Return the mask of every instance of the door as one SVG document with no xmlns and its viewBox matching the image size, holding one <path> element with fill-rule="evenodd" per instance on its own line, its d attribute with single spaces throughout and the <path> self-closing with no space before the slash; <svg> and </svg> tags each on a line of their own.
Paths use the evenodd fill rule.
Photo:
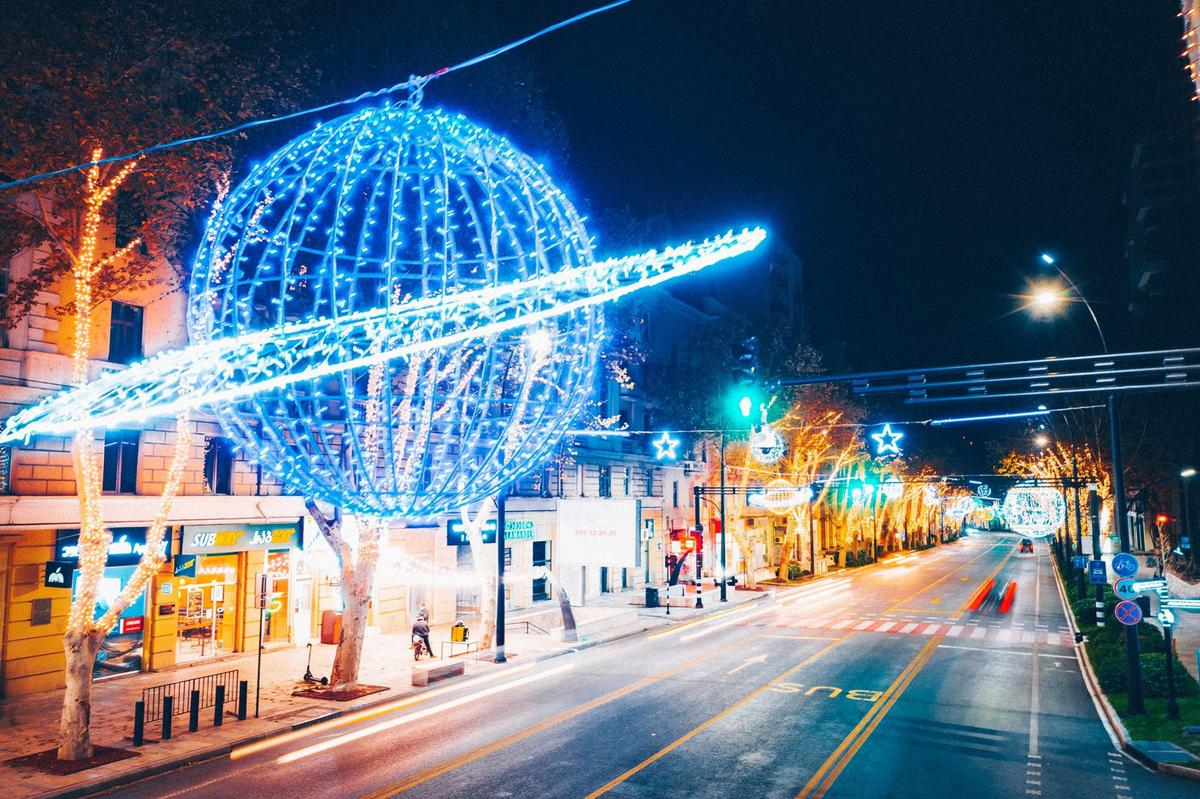
<svg viewBox="0 0 1200 799">
<path fill-rule="evenodd" d="M 549 541 L 533 541 L 533 565 L 535 573 L 543 575 L 532 579 L 532 601 L 548 600 L 550 596 L 548 579 L 545 575 L 549 574 L 551 563 L 549 555 Z"/>
<path fill-rule="evenodd" d="M 292 598 L 293 619 L 292 628 L 296 643 L 303 644 L 311 640 L 313 624 L 312 613 L 312 577 L 296 578 Z"/>
</svg>

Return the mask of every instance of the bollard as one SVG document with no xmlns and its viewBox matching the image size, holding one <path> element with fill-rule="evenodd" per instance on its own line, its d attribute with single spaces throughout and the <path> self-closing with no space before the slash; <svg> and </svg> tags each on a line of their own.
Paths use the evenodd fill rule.
<svg viewBox="0 0 1200 799">
<path fill-rule="evenodd" d="M 192 690 L 190 695 L 188 732 L 197 732 L 199 724 L 200 694 L 200 690 Z"/>
<path fill-rule="evenodd" d="M 218 727 L 222 726 L 224 712 L 223 708 L 225 700 L 225 684 L 216 685 L 215 692 L 214 718 L 213 723 L 214 727 Z"/>
<path fill-rule="evenodd" d="M 132 742 L 135 747 L 144 745 L 144 726 L 145 704 L 144 700 L 135 701 L 134 722 L 133 735 Z"/>
<path fill-rule="evenodd" d="M 173 714 L 173 696 L 167 694 L 163 699 L 162 710 L 163 708 L 162 727 L 162 732 L 161 739 L 165 741 L 171 738 L 171 729 Z"/>
<path fill-rule="evenodd" d="M 239 682 L 239 689 L 238 702 L 237 717 L 239 721 L 246 719 L 247 715 L 248 693 L 248 681 L 243 680 Z"/>
</svg>

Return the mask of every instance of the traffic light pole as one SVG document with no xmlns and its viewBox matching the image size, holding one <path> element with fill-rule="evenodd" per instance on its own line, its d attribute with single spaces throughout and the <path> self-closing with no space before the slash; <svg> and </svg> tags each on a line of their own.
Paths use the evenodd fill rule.
<svg viewBox="0 0 1200 799">
<path fill-rule="evenodd" d="M 1100 505 L 1096 484 L 1089 484 L 1088 488 L 1089 510 L 1089 517 L 1093 547 L 1093 560 L 1102 560 L 1102 556 L 1099 532 L 1100 526 Z M 1095 607 L 1096 623 L 1098 627 L 1105 628 L 1103 584 L 1097 584 L 1095 590 Z"/>
<path fill-rule="evenodd" d="M 500 490 L 496 500 L 496 516 L 497 530 L 496 534 L 497 550 L 497 589 L 495 618 L 496 622 L 495 641 L 495 662 L 500 663 L 506 662 L 505 646 L 505 618 L 506 602 L 504 580 L 505 560 L 506 495 L 508 490 L 506 486 Z"/>
<path fill-rule="evenodd" d="M 1131 549 L 1126 500 L 1120 424 L 1115 395 L 1110 393 L 1107 397 L 1107 407 L 1109 419 L 1115 523 L 1122 553 L 1130 553 Z M 1125 630 L 1128 701 L 1127 709 L 1130 714 L 1141 714 L 1145 712 L 1141 674 L 1140 647 L 1137 625 L 1128 625 Z"/>
<path fill-rule="evenodd" d="M 720 585 L 720 602 L 727 602 L 727 564 L 725 496 L 726 466 L 726 435 L 723 429 L 721 433 L 720 456 L 720 504 L 719 511 L 721 528 L 720 537 L 720 564 L 721 568 Z"/>
</svg>

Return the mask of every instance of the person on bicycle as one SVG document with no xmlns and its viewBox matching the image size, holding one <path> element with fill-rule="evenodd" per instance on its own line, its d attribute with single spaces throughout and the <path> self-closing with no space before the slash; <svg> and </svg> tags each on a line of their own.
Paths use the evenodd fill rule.
<svg viewBox="0 0 1200 799">
<path fill-rule="evenodd" d="M 414 640 L 418 638 L 422 641 L 427 652 L 431 658 L 434 656 L 429 637 L 430 629 L 428 622 L 425 618 L 418 618 L 412 628 L 412 635 Z"/>
</svg>

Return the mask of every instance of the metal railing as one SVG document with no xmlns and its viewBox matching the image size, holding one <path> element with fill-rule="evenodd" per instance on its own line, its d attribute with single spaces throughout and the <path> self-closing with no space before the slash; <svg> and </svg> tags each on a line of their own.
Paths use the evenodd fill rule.
<svg viewBox="0 0 1200 799">
<path fill-rule="evenodd" d="M 224 686 L 224 704 L 236 703 L 238 695 L 238 670 L 231 670 L 143 689 L 142 698 L 145 704 L 145 721 L 152 721 L 163 718 L 164 698 L 172 697 L 172 715 L 181 715 L 189 712 L 189 702 L 192 691 L 199 691 L 201 708 L 211 707 L 216 704 L 217 686 Z"/>
<path fill-rule="evenodd" d="M 506 624 L 506 629 L 520 628 L 524 627 L 524 634 L 530 634 L 534 631 L 540 634 L 548 635 L 549 631 L 529 621 L 517 621 Z"/>
</svg>

